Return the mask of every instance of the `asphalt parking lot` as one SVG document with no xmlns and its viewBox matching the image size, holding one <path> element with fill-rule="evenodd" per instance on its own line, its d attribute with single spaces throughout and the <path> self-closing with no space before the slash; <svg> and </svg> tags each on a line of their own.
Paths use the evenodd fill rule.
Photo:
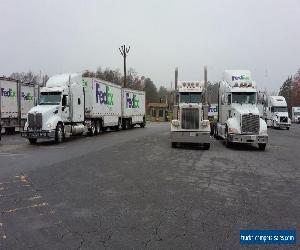
<svg viewBox="0 0 300 250">
<path fill-rule="evenodd" d="M 272 249 L 299 249 L 300 209 L 300 124 L 294 124 L 289 131 L 268 129 L 270 140 L 265 152 L 259 151 L 255 145 L 241 145 L 228 149 L 223 142 L 212 139 L 211 149 L 207 151 L 194 147 L 171 148 L 169 137 L 169 123 L 153 123 L 144 128 L 136 128 L 131 130 L 107 133 L 94 137 L 76 137 L 58 145 L 51 142 L 43 142 L 31 146 L 20 135 L 3 136 L 0 145 L 0 249 L 182 249 L 240 249 L 239 229 L 296 229 L 298 233 L 298 246 L 272 246 Z"/>
</svg>

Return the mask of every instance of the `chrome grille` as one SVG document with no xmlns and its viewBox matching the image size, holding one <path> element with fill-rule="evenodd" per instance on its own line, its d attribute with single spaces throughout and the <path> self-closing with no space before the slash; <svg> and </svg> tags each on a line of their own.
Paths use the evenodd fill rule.
<svg viewBox="0 0 300 250">
<path fill-rule="evenodd" d="M 199 109 L 195 108 L 183 108 L 181 111 L 181 125 L 182 129 L 199 129 Z"/>
<path fill-rule="evenodd" d="M 244 114 L 246 115 L 242 115 L 242 133 L 246 133 L 257 134 L 259 133 L 259 127 L 260 129 L 259 122 L 259 115 Z"/>
<path fill-rule="evenodd" d="M 41 113 L 37 113 L 35 114 L 29 113 L 28 116 L 28 127 L 31 129 L 38 129 L 38 130 L 42 129 L 42 115 Z"/>
</svg>

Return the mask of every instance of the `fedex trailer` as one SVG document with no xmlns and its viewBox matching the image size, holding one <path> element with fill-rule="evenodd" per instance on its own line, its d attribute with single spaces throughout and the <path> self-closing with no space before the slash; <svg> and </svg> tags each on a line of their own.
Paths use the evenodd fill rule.
<svg viewBox="0 0 300 250">
<path fill-rule="evenodd" d="M 137 124 L 141 126 L 142 127 L 144 127 L 146 123 L 145 116 L 145 92 L 141 91 L 124 88 L 122 90 L 122 128 L 124 129 L 135 126 Z"/>
<path fill-rule="evenodd" d="M 24 126 L 26 119 L 28 111 L 34 106 L 35 100 L 35 94 L 34 92 L 35 86 L 31 84 L 25 84 L 13 79 L 5 77 L 0 77 L 0 88 L 1 92 L 0 99 L 1 121 L 1 125 L 2 129 L 7 133 L 12 133 L 19 130 Z"/>
</svg>

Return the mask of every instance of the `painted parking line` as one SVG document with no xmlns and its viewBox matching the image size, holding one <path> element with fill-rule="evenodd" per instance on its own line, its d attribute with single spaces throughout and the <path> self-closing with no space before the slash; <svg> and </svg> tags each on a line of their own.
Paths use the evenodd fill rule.
<svg viewBox="0 0 300 250">
<path fill-rule="evenodd" d="M 17 156 L 23 156 L 26 154 L 22 154 L 8 153 L 0 152 L 0 156 L 12 157 Z"/>
</svg>

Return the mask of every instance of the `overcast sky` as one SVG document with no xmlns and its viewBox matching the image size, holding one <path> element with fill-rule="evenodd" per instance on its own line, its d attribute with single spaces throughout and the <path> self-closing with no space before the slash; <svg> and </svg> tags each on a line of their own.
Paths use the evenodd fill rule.
<svg viewBox="0 0 300 250">
<path fill-rule="evenodd" d="M 59 73 L 81 71 L 87 69 L 95 70 L 98 66 L 122 69 L 122 59 L 117 48 L 124 43 L 132 46 L 128 59 L 128 67 L 132 67 L 140 74 L 152 78 L 156 84 L 168 87 L 173 79 L 175 66 L 179 66 L 179 80 L 203 80 L 203 66 L 208 64 L 208 78 L 212 81 L 220 80 L 223 69 L 249 69 L 259 88 L 277 90 L 288 75 L 294 74 L 300 66 L 300 0 L 221 0 L 217 1 L 183 0 L 150 0 L 146 1 L 140 0 L 104 0 L 74 0 L 70 1 L 56 0 L 18 0 L 0 0 L 0 74 L 8 75 L 13 72 L 31 70 L 35 72 L 41 71 L 51 75 Z"/>
</svg>

